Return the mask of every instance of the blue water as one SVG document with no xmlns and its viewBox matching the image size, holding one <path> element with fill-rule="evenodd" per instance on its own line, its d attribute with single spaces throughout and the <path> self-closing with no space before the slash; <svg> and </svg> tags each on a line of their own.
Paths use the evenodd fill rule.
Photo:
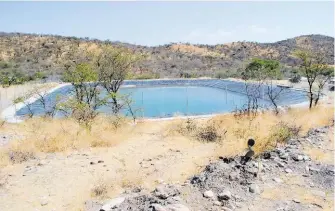
<svg viewBox="0 0 335 211">
<path fill-rule="evenodd" d="M 146 117 L 169 117 L 177 114 L 188 115 L 200 115 L 233 111 L 234 110 L 247 102 L 245 95 L 214 88 L 206 87 L 194 87 L 178 86 L 176 87 L 156 87 L 134 88 L 125 89 L 121 90 L 121 93 L 130 93 L 135 102 L 134 107 L 143 109 L 143 115 Z M 265 106 L 271 105 L 266 100 L 260 100 L 260 103 Z M 143 94 L 143 100 L 141 99 Z"/>
<path fill-rule="evenodd" d="M 159 81 L 126 81 L 125 85 L 136 85 L 136 88 L 124 88 L 120 89 L 120 94 L 129 94 L 134 102 L 132 106 L 137 112 L 137 116 L 150 117 L 170 117 L 176 115 L 201 115 L 217 113 L 230 112 L 243 107 L 247 102 L 247 98 L 244 92 L 244 87 L 243 83 L 220 80 L 163 80 Z M 286 105 L 303 102 L 307 99 L 305 93 L 298 91 L 287 89 L 283 93 L 278 101 L 278 105 Z M 68 96 L 71 94 L 72 86 L 65 86 L 48 95 L 48 105 L 53 103 L 57 95 Z M 264 108 L 271 106 L 270 101 L 263 95 L 259 101 L 259 105 Z M 43 114 L 43 110 L 37 101 L 32 106 L 35 115 Z M 111 113 L 111 109 L 107 105 L 98 109 L 99 112 L 106 113 Z M 28 108 L 21 108 L 15 115 L 22 116 L 28 113 Z M 128 111 L 122 111 L 127 115 Z M 263 93 L 266 87 L 264 86 Z"/>
</svg>

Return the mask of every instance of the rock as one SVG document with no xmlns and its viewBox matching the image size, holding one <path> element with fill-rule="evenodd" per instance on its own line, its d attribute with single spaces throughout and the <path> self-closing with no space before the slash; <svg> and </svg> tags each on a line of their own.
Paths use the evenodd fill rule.
<svg viewBox="0 0 335 211">
<path fill-rule="evenodd" d="M 281 183 L 283 181 L 279 178 L 274 178 L 273 180 L 278 183 Z"/>
<path fill-rule="evenodd" d="M 279 157 L 282 159 L 288 159 L 289 155 L 288 153 L 281 153 L 280 155 L 279 153 Z"/>
<path fill-rule="evenodd" d="M 309 170 L 309 166 L 306 166 L 305 169 L 306 172 L 308 173 L 310 169 Z"/>
<path fill-rule="evenodd" d="M 225 191 L 223 192 L 218 195 L 218 198 L 220 201 L 225 200 L 229 200 L 231 197 L 231 192 L 229 191 Z"/>
<path fill-rule="evenodd" d="M 217 206 L 221 206 L 222 204 L 222 202 L 218 201 L 214 201 L 213 204 Z"/>
<path fill-rule="evenodd" d="M 175 196 L 180 194 L 179 190 L 176 187 L 172 186 L 168 186 L 160 185 L 155 189 L 154 194 L 155 196 L 161 199 L 166 199 L 172 196 Z"/>
<path fill-rule="evenodd" d="M 300 203 L 302 202 L 298 199 L 293 199 L 292 201 L 296 203 Z"/>
<path fill-rule="evenodd" d="M 309 167 L 309 171 L 314 172 L 319 172 L 320 170 L 315 168 Z"/>
<path fill-rule="evenodd" d="M 43 198 L 40 202 L 41 206 L 44 206 L 48 204 L 48 200 L 45 198 Z"/>
<path fill-rule="evenodd" d="M 98 163 L 104 163 L 104 161 L 103 160 L 99 160 Z"/>
<path fill-rule="evenodd" d="M 283 163 L 279 162 L 277 162 L 277 165 L 280 167 L 284 167 L 285 165 Z"/>
<path fill-rule="evenodd" d="M 209 198 L 210 198 L 214 197 L 214 193 L 210 190 L 209 191 L 205 191 L 203 195 L 204 197 Z"/>
<path fill-rule="evenodd" d="M 269 152 L 265 152 L 263 155 L 263 159 L 267 159 L 266 160 L 271 158 L 271 153 Z"/>
<path fill-rule="evenodd" d="M 229 179 L 230 181 L 234 181 L 239 180 L 239 174 L 237 172 L 233 172 L 229 175 Z"/>
<path fill-rule="evenodd" d="M 326 129 L 324 128 L 318 128 L 314 130 L 316 131 L 314 132 L 321 133 L 326 133 Z"/>
<path fill-rule="evenodd" d="M 41 166 L 46 165 L 48 163 L 44 160 L 43 160 L 39 161 L 40 162 L 36 165 Z"/>
<path fill-rule="evenodd" d="M 294 155 L 293 158 L 295 161 L 302 161 L 303 160 L 303 156 L 299 155 Z"/>
<path fill-rule="evenodd" d="M 249 187 L 249 192 L 259 194 L 260 193 L 260 189 L 259 189 L 258 185 L 254 184 L 251 184 Z"/>
<path fill-rule="evenodd" d="M 224 207 L 223 206 L 222 211 L 233 211 L 231 209 L 227 207 Z"/>
<path fill-rule="evenodd" d="M 94 165 L 95 164 L 92 160 L 90 163 L 90 165 Z"/>
<path fill-rule="evenodd" d="M 304 157 L 303 155 L 303 160 L 305 161 L 309 161 L 310 160 L 309 156 L 305 155 Z"/>
<path fill-rule="evenodd" d="M 190 211 L 190 209 L 184 205 L 182 204 L 172 204 L 165 206 L 165 210 L 168 211 Z"/>
<path fill-rule="evenodd" d="M 115 198 L 111 200 L 110 200 L 105 203 L 104 204 L 100 209 L 100 211 L 110 211 L 111 209 L 119 207 L 124 201 L 126 199 L 123 197 L 117 197 L 119 198 Z"/>
<path fill-rule="evenodd" d="M 285 170 L 286 173 L 292 173 L 293 171 L 291 169 L 287 168 Z"/>
<path fill-rule="evenodd" d="M 153 204 L 151 205 L 153 209 L 153 211 L 166 211 L 166 210 L 162 205 L 158 204 Z"/>
</svg>

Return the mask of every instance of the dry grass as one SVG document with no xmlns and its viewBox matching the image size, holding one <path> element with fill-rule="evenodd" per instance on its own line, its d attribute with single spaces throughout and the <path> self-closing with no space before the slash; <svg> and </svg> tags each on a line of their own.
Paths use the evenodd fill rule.
<svg viewBox="0 0 335 211">
<path fill-rule="evenodd" d="M 266 188 L 263 193 L 262 191 L 261 197 L 268 200 L 279 201 L 286 201 L 294 199 L 298 199 L 302 204 L 317 204 L 322 206 L 322 210 L 334 210 L 333 198 L 329 195 L 328 197 L 326 194 L 326 200 L 322 197 L 317 194 L 318 190 L 314 190 L 310 188 L 306 188 L 303 186 L 298 186 L 294 185 L 294 188 L 281 187 L 271 188 Z"/>
<path fill-rule="evenodd" d="M 193 120 L 189 123 L 185 120 L 178 120 L 171 122 L 168 133 L 168 135 L 176 135 L 176 133 L 191 137 L 195 134 L 198 128 L 204 128 L 209 125 L 215 125 L 213 127 L 223 135 L 216 141 L 221 144 L 217 151 L 218 154 L 227 156 L 242 153 L 246 147 L 246 140 L 252 138 L 256 140 L 255 151 L 259 153 L 286 141 L 290 137 L 297 135 L 305 135 L 309 129 L 322 126 L 329 125 L 331 120 L 333 117 L 333 107 L 320 106 L 309 111 L 307 108 L 299 108 L 291 109 L 287 112 L 278 116 L 269 112 L 259 115 L 254 118 L 243 117 L 241 118 L 236 118 L 233 114 L 219 115 L 209 120 Z"/>
<path fill-rule="evenodd" d="M 119 143 L 119 141 L 125 140 L 132 129 L 132 127 L 126 122 L 119 126 L 118 130 L 115 130 L 114 126 L 110 124 L 109 119 L 110 118 L 104 117 L 97 118 L 90 131 L 82 127 L 73 119 L 52 119 L 38 118 L 36 117 L 25 121 L 24 123 L 16 125 L 7 124 L 0 129 L 0 131 L 16 131 L 23 137 L 22 140 L 14 140 L 6 147 L 1 149 L 0 154 L 0 167 L 12 163 L 18 163 L 23 162 L 30 158 L 34 157 L 36 152 L 48 153 L 69 151 L 83 148 L 98 147 L 110 147 Z"/>
<path fill-rule="evenodd" d="M 306 133 L 309 129 L 320 126 L 329 125 L 330 121 L 333 117 L 333 107 L 324 107 L 320 106 L 312 110 L 304 109 L 292 109 L 281 115 L 277 116 L 271 113 L 265 113 L 251 119 L 246 117 L 240 118 L 236 118 L 233 114 L 223 115 L 219 115 L 211 119 L 179 120 L 174 120 L 166 123 L 168 130 L 165 136 L 170 136 L 182 135 L 195 140 L 206 142 L 216 142 L 221 146 L 216 149 L 218 155 L 236 155 L 242 153 L 246 147 L 246 140 L 253 137 L 256 141 L 255 150 L 258 153 L 275 146 L 279 143 L 283 142 L 293 135 L 294 128 L 300 128 L 299 135 Z M 48 153 L 76 150 L 83 148 L 98 147 L 110 147 L 117 144 L 131 136 L 136 136 L 137 133 L 145 133 L 146 129 L 158 123 L 152 122 L 143 123 L 134 126 L 125 121 L 120 123 L 117 128 L 110 118 L 101 116 L 95 120 L 90 131 L 78 125 L 78 123 L 71 119 L 56 119 L 34 118 L 28 120 L 21 124 L 16 125 L 6 124 L 0 128 L 0 131 L 16 131 L 24 138 L 20 141 L 13 141 L 7 148 L 1 149 L 0 156 L 0 165 L 6 165 L 10 163 L 20 163 L 34 157 L 37 152 Z M 156 134 L 159 136 L 163 134 Z"/>
<path fill-rule="evenodd" d="M 109 188 L 107 184 L 104 180 L 100 179 L 94 186 L 91 191 L 91 196 L 95 198 L 104 198 L 106 197 L 108 192 L 108 188 Z"/>
<path fill-rule="evenodd" d="M 304 147 L 304 152 L 308 155 L 314 160 L 331 165 L 334 164 L 334 144 L 335 146 L 334 137 L 334 130 L 330 130 L 325 136 L 326 140 L 328 140 L 328 142 L 324 142 L 327 144 L 324 144 L 322 148 L 318 148 L 314 146 L 308 146 Z"/>
</svg>

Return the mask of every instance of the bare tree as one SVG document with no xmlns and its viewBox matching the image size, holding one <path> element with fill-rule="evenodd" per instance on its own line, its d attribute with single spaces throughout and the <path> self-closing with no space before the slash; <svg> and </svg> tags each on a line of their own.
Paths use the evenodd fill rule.
<svg viewBox="0 0 335 211">
<path fill-rule="evenodd" d="M 266 82 L 266 92 L 265 90 L 266 95 L 269 99 L 275 110 L 275 113 L 278 114 L 279 114 L 278 103 L 279 100 L 281 95 L 284 93 L 286 88 L 282 87 L 279 87 L 275 85 L 273 85 L 273 81 L 271 80 L 270 80 Z"/>
</svg>

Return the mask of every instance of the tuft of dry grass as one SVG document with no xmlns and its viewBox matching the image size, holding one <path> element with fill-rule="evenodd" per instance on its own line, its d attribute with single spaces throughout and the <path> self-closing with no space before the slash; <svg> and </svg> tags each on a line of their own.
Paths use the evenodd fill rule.
<svg viewBox="0 0 335 211">
<path fill-rule="evenodd" d="M 108 186 L 106 182 L 100 179 L 94 186 L 91 190 L 91 196 L 97 198 L 105 198 L 107 196 L 108 190 Z"/>
</svg>

